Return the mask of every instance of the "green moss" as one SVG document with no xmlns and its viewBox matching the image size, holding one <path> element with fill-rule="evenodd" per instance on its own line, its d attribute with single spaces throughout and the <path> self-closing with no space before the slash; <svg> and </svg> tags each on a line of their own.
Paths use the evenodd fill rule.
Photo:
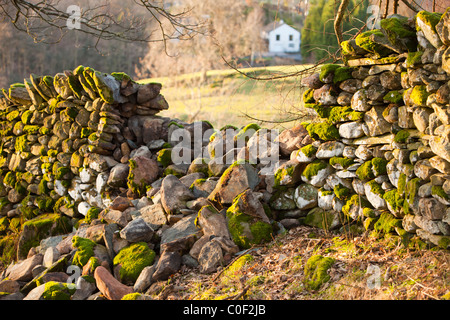
<svg viewBox="0 0 450 320">
<path fill-rule="evenodd" d="M 426 91 L 426 85 L 418 85 L 413 88 L 410 95 L 410 98 L 413 103 L 418 106 L 426 106 L 426 103 L 428 96 L 431 94 Z"/>
<path fill-rule="evenodd" d="M 384 193 L 383 198 L 389 205 L 394 211 L 399 211 L 403 208 L 403 204 L 404 200 L 400 193 L 395 189 L 394 189 Z"/>
<path fill-rule="evenodd" d="M 332 124 L 325 122 L 321 123 L 312 124 L 314 123 L 312 123 L 308 124 L 305 128 L 308 132 L 308 133 L 311 137 L 311 138 L 315 140 L 320 139 L 325 141 L 336 140 L 340 139 L 340 137 L 338 129 Z"/>
<path fill-rule="evenodd" d="M 347 168 L 353 164 L 354 164 L 354 160 L 350 158 L 344 157 L 331 157 L 329 161 L 330 165 L 334 166 L 335 165 L 339 164 L 343 169 Z"/>
<path fill-rule="evenodd" d="M 357 194 L 354 194 L 347 200 L 345 205 L 342 207 L 342 211 L 345 215 L 349 216 L 352 207 L 357 206 L 361 208 L 372 208 L 372 206 L 369 201 Z"/>
<path fill-rule="evenodd" d="M 378 176 L 387 174 L 387 168 L 386 170 L 387 164 L 387 160 L 383 158 L 380 157 L 376 157 L 371 160 L 372 166 L 372 170 L 376 178 Z"/>
<path fill-rule="evenodd" d="M 331 123 L 336 123 L 348 121 L 357 121 L 363 119 L 364 115 L 364 112 L 354 111 L 351 107 L 347 106 L 337 106 L 331 108 L 328 119 Z"/>
<path fill-rule="evenodd" d="M 254 257 L 250 254 L 244 254 L 235 261 L 230 265 L 228 267 L 222 274 L 221 277 L 221 283 L 225 285 L 229 283 L 230 281 L 235 280 L 240 278 L 242 274 L 244 268 L 249 265 L 254 261 Z"/>
<path fill-rule="evenodd" d="M 41 211 L 48 212 L 50 212 L 51 211 L 53 207 L 55 202 L 50 196 L 46 195 L 42 195 L 36 198 L 36 203 L 38 207 Z"/>
<path fill-rule="evenodd" d="M 171 157 L 172 149 L 161 149 L 157 154 L 157 160 L 164 168 L 172 164 L 172 159 Z"/>
<path fill-rule="evenodd" d="M 335 70 L 333 81 L 334 84 L 337 84 L 348 79 L 351 79 L 352 77 L 352 73 L 353 69 L 351 67 L 347 67 L 343 66 L 344 67 L 340 67 Z"/>
<path fill-rule="evenodd" d="M 15 150 L 19 152 L 29 152 L 30 150 L 29 141 L 28 143 L 27 135 L 23 135 L 16 137 L 15 146 Z"/>
<path fill-rule="evenodd" d="M 132 293 L 124 295 L 121 300 L 139 300 L 140 297 L 142 297 L 142 294 L 135 292 L 136 293 Z"/>
<path fill-rule="evenodd" d="M 417 65 L 422 64 L 422 59 L 423 51 L 418 51 L 416 52 L 409 52 L 406 60 L 407 68 L 411 68 Z"/>
<path fill-rule="evenodd" d="M 359 167 L 356 171 L 356 174 L 360 180 L 366 180 L 375 178 L 375 176 L 372 170 L 372 161 L 367 161 Z"/>
<path fill-rule="evenodd" d="M 15 110 L 10 112 L 6 115 L 6 121 L 7 119 L 10 123 L 11 122 L 20 116 L 20 112 L 19 110 Z"/>
<path fill-rule="evenodd" d="M 70 286 L 70 284 L 52 281 L 48 281 L 50 282 L 45 283 L 45 289 L 42 295 L 42 299 L 45 300 L 70 300 L 71 296 L 75 293 L 76 289 L 76 287 L 74 286 Z"/>
<path fill-rule="evenodd" d="M 320 160 L 314 160 L 314 161 L 307 165 L 302 174 L 308 181 L 312 179 L 311 178 L 317 175 L 319 171 L 324 169 L 327 168 L 328 165 L 329 164 L 324 161 Z"/>
<path fill-rule="evenodd" d="M 340 65 L 334 64 L 326 64 L 321 66 L 320 75 L 319 73 L 319 78 L 322 82 L 330 73 L 333 73 L 334 75 L 335 70 L 341 67 Z"/>
<path fill-rule="evenodd" d="M 374 35 L 381 38 L 385 38 L 384 34 L 379 30 L 377 29 L 373 29 L 375 30 L 370 30 L 362 33 L 358 35 L 355 39 L 356 43 L 356 45 L 365 50 L 378 56 L 379 57 L 383 57 L 390 53 L 391 51 L 385 47 L 375 42 L 370 39 L 371 36 Z"/>
<path fill-rule="evenodd" d="M 380 20 L 380 25 L 382 29 L 383 29 L 387 36 L 389 41 L 393 44 L 398 44 L 399 40 L 408 38 L 411 41 L 402 41 L 406 44 L 409 51 L 413 51 L 417 45 L 416 33 L 411 27 L 407 26 L 408 20 L 406 17 L 393 17 L 389 18 Z"/>
<path fill-rule="evenodd" d="M 86 214 L 85 221 L 85 222 L 89 224 L 93 221 L 91 220 L 97 219 L 101 210 L 99 208 L 95 207 L 91 207 Z"/>
<path fill-rule="evenodd" d="M 168 127 L 171 127 L 169 126 L 174 125 L 178 127 L 179 128 L 183 129 L 184 127 L 184 126 L 175 121 L 171 121 L 170 123 L 169 121 Z"/>
<path fill-rule="evenodd" d="M 21 118 L 22 123 L 26 125 L 29 124 L 30 124 L 32 116 L 33 116 L 33 111 L 29 110 L 27 110 L 23 112 Z"/>
<path fill-rule="evenodd" d="M 308 88 L 310 89 L 305 90 L 305 91 L 302 96 L 304 104 L 305 103 L 315 103 L 314 96 L 313 98 L 314 93 L 314 89 Z"/>
<path fill-rule="evenodd" d="M 249 248 L 254 244 L 271 241 L 272 237 L 273 229 L 271 225 L 259 220 L 255 220 L 255 218 L 241 211 L 239 204 L 239 200 L 244 196 L 245 192 L 239 195 L 234 199 L 231 207 L 229 207 L 226 213 L 229 230 L 233 240 L 241 249 L 245 249 Z"/>
<path fill-rule="evenodd" d="M 234 137 L 234 142 L 239 146 L 246 145 L 248 141 L 252 136 L 252 135 L 262 128 L 256 123 L 252 123 L 247 125 L 238 132 Z"/>
<path fill-rule="evenodd" d="M 384 193 L 384 190 L 380 187 L 382 186 L 375 181 L 376 180 L 372 180 L 368 182 L 367 183 L 367 184 L 370 188 L 372 193 L 373 193 L 380 196 L 381 197 L 383 197 Z"/>
<path fill-rule="evenodd" d="M 435 185 L 432 187 L 432 191 L 431 194 L 443 199 L 444 200 L 448 202 L 450 202 L 450 196 L 446 193 L 442 187 L 442 186 Z"/>
<path fill-rule="evenodd" d="M 334 193 L 338 199 L 342 200 L 346 200 L 351 194 L 351 190 L 345 187 L 339 183 L 333 189 Z"/>
<path fill-rule="evenodd" d="M 356 55 L 356 52 L 352 45 L 351 46 L 350 41 L 346 40 L 341 42 L 341 51 L 343 55 Z"/>
<path fill-rule="evenodd" d="M 319 116 L 319 117 L 323 118 L 327 118 L 330 116 L 330 112 L 332 108 L 328 106 L 318 104 L 314 103 L 315 104 L 311 103 L 312 104 L 305 104 L 305 107 L 314 109 Z"/>
<path fill-rule="evenodd" d="M 398 190 L 399 195 L 403 196 L 405 192 L 406 189 L 407 177 L 404 173 L 401 173 L 398 180 L 398 187 L 397 192 Z"/>
<path fill-rule="evenodd" d="M 87 264 L 87 263 L 92 256 L 93 258 L 94 252 L 94 248 L 96 245 L 96 243 L 89 239 L 84 238 L 77 236 L 73 236 L 72 241 L 73 247 L 77 248 L 77 250 L 74 255 L 73 260 L 73 264 L 78 265 L 76 266 L 82 267 Z"/>
<path fill-rule="evenodd" d="M 327 272 L 335 262 L 334 258 L 328 257 L 324 257 L 320 255 L 312 255 L 308 260 L 305 266 L 304 271 L 305 278 L 304 281 L 305 285 L 308 290 L 318 290 L 322 285 L 330 280 L 330 276 Z"/>
<path fill-rule="evenodd" d="M 424 11 L 420 11 L 416 16 L 416 20 L 421 19 L 424 23 L 428 25 L 436 32 L 435 28 L 436 26 L 439 22 L 442 16 L 442 13 Z M 416 23 L 417 32 L 418 31 L 420 31 L 420 26 Z"/>
<path fill-rule="evenodd" d="M 120 269 L 119 274 L 121 282 L 126 283 L 135 283 L 139 275 L 144 268 L 153 264 L 156 253 L 148 247 L 147 243 L 143 242 L 139 242 L 130 245 L 120 250 L 118 254 L 114 258 L 113 262 L 114 266 L 121 265 Z"/>
<path fill-rule="evenodd" d="M 380 217 L 374 226 L 374 230 L 379 234 L 386 234 L 394 231 L 396 227 L 402 228 L 402 226 L 401 219 L 397 219 L 390 213 L 386 211 L 385 211 L 381 213 Z"/>
<path fill-rule="evenodd" d="M 403 102 L 403 93 L 404 92 L 395 90 L 387 93 L 383 98 L 384 100 L 392 103 L 399 104 Z M 384 114 L 383 115 L 384 117 Z"/>
<path fill-rule="evenodd" d="M 310 158 L 314 156 L 317 150 L 312 144 L 310 144 L 305 146 L 300 149 L 303 154 L 307 157 Z"/>
<path fill-rule="evenodd" d="M 404 203 L 403 210 L 405 214 L 408 214 L 410 209 L 410 205 L 413 205 L 416 198 L 417 193 L 420 186 L 420 182 L 421 182 L 420 178 L 414 178 L 407 182 L 405 190 L 405 198 Z"/>
<path fill-rule="evenodd" d="M 442 236 L 438 242 L 438 247 L 442 249 L 448 249 L 450 245 L 450 237 L 446 236 Z M 446 295 L 449 295 L 448 299 L 450 300 L 450 295 L 448 294 Z"/>
<path fill-rule="evenodd" d="M 10 171 L 8 171 L 3 180 L 3 184 L 8 187 L 13 188 L 14 188 L 16 181 L 16 176 L 14 172 Z"/>
</svg>

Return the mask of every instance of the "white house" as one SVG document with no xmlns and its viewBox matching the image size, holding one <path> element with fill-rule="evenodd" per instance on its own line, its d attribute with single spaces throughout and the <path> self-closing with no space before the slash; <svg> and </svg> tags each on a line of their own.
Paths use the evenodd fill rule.
<svg viewBox="0 0 450 320">
<path fill-rule="evenodd" d="M 268 48 L 270 53 L 296 53 L 300 51 L 300 41 L 301 35 L 299 31 L 289 25 L 285 24 L 283 20 L 278 21 L 280 22 L 275 22 L 271 23 L 264 28 L 263 33 L 263 37 L 268 40 Z"/>
</svg>

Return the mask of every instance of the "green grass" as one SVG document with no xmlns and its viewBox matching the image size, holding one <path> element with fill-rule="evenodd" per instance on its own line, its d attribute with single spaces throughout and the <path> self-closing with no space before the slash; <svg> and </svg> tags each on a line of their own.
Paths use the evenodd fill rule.
<svg viewBox="0 0 450 320">
<path fill-rule="evenodd" d="M 305 89 L 300 86 L 301 76 L 297 76 L 268 80 L 255 80 L 250 77 L 266 78 L 277 77 L 294 73 L 310 67 L 310 65 L 294 65 L 292 66 L 279 66 L 263 68 L 252 68 L 240 69 L 240 71 L 251 76 L 247 77 L 232 69 L 207 71 L 206 74 L 200 72 L 171 77 L 154 78 L 141 80 L 140 83 L 157 82 L 161 83 L 163 87 L 161 92 L 169 103 L 169 110 L 162 111 L 160 115 L 183 120 L 189 122 L 200 120 L 208 120 L 217 128 L 230 124 L 241 127 L 251 122 L 259 122 L 245 116 L 247 115 L 259 120 L 277 121 L 296 118 L 303 115 L 303 119 L 282 124 L 267 122 L 260 122 L 264 127 L 273 128 L 282 128 L 291 127 L 297 123 L 314 117 L 310 110 L 305 109 L 301 100 L 302 95 Z"/>
</svg>

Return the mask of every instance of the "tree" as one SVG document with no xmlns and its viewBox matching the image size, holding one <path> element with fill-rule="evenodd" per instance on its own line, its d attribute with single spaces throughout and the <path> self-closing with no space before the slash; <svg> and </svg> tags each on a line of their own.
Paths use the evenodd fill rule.
<svg viewBox="0 0 450 320">
<path fill-rule="evenodd" d="M 149 52 L 142 61 L 143 68 L 140 77 L 152 77 L 164 75 L 171 75 L 224 68 L 223 56 L 230 60 L 252 55 L 252 53 L 259 51 L 264 44 L 260 34 L 264 20 L 263 10 L 257 5 L 248 6 L 240 0 L 217 1 L 213 0 L 187 0 L 188 5 L 193 8 L 191 15 L 194 20 L 204 19 L 208 30 L 205 34 L 201 34 L 187 42 L 173 41 L 166 41 L 166 52 L 164 52 L 162 43 L 149 43 Z"/>
<path fill-rule="evenodd" d="M 104 0 L 98 1 L 81 0 L 75 6 L 72 1 L 50 0 L 35 1 L 15 0 L 0 0 L 0 15 L 7 19 L 17 30 L 27 33 L 35 42 L 56 43 L 66 36 L 69 30 L 74 29 L 81 33 L 87 34 L 97 40 L 96 45 L 102 40 L 109 40 L 113 39 L 128 42 L 166 42 L 172 39 L 191 39 L 195 34 L 203 32 L 201 23 L 188 18 L 191 10 L 186 7 L 165 7 L 164 1 L 132 0 L 133 7 L 122 2 Z"/>
</svg>

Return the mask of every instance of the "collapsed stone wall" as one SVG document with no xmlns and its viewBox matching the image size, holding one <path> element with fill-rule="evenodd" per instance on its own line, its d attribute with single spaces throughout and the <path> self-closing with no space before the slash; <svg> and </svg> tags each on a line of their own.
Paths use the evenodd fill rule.
<svg viewBox="0 0 450 320">
<path fill-rule="evenodd" d="M 343 42 L 341 46 L 346 66 L 324 65 L 318 73 L 303 79 L 303 84 L 309 87 L 304 96 L 306 106 L 314 109 L 320 117 L 327 120 L 320 123 L 304 123 L 305 127 L 315 141 L 298 152 L 296 159 L 308 165 L 301 175 L 302 180 L 313 186 L 295 191 L 305 193 L 304 207 L 316 205 L 327 213 L 319 213 L 319 217 L 327 217 L 330 225 L 342 218 L 362 221 L 365 227 L 380 232 L 395 232 L 406 240 L 416 235 L 430 243 L 446 248 L 450 245 L 450 146 L 449 142 L 450 114 L 450 36 L 450 9 L 443 14 L 421 12 L 411 19 L 394 15 L 381 21 L 381 29 L 362 33 L 353 40 Z M 334 210 L 335 216 L 327 210 Z"/>
</svg>

